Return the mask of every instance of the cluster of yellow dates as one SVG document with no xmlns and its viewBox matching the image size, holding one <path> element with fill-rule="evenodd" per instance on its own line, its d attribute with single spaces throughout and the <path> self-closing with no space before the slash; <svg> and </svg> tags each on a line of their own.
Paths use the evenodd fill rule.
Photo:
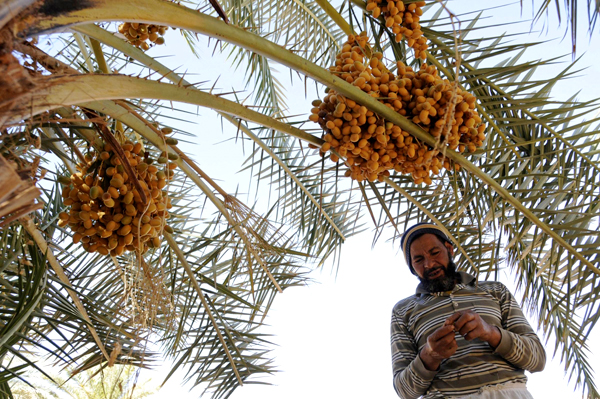
<svg viewBox="0 0 600 399">
<path fill-rule="evenodd" d="M 405 174 L 411 174 L 416 184 L 431 184 L 431 175 L 437 175 L 442 168 L 454 170 L 460 168 L 443 155 L 443 147 L 462 152 L 467 151 L 474 152 L 485 140 L 485 126 L 476 110 L 476 97 L 456 87 L 446 79 L 442 79 L 434 66 L 425 64 L 417 71 L 397 61 L 397 74 L 392 73 L 382 62 L 382 53 L 375 53 L 369 58 L 370 51 L 365 31 L 357 37 L 350 35 L 337 57 L 335 66 L 329 68 L 332 73 L 359 88 L 390 108 L 411 120 L 437 139 L 439 144 L 434 148 L 418 141 L 406 131 L 382 118 L 358 103 L 341 95 L 330 89 L 323 100 L 315 100 L 309 119 L 320 124 L 324 131 L 323 138 L 325 142 L 320 149 L 322 153 L 332 150 L 344 158 L 349 169 L 345 174 L 358 181 L 367 180 L 371 181 L 380 180 L 389 175 L 391 170 Z M 331 158 L 334 162 L 338 161 L 337 155 L 332 153 Z"/>
<path fill-rule="evenodd" d="M 169 27 L 140 23 L 135 23 L 125 22 L 119 26 L 118 31 L 125 36 L 129 43 L 143 50 L 148 50 L 150 46 L 149 42 L 160 45 L 165 43 L 164 35 Z"/>
<path fill-rule="evenodd" d="M 426 5 L 425 1 L 419 1 L 406 3 L 401 0 L 368 0 L 366 10 L 372 12 L 373 18 L 378 18 L 381 14 L 385 20 L 386 27 L 391 29 L 395 36 L 396 43 L 406 38 L 407 45 L 415 50 L 415 57 L 424 60 L 426 59 L 427 41 L 423 34 L 419 20 L 423 13 L 422 7 Z"/>
<path fill-rule="evenodd" d="M 85 161 L 77 165 L 78 172 L 69 177 L 63 176 L 58 179 L 63 185 L 62 197 L 64 205 L 70 206 L 69 211 L 59 213 L 59 227 L 69 226 L 73 233 L 73 243 L 81 242 L 85 251 L 114 256 L 122 255 L 126 251 L 133 251 L 144 254 L 149 248 L 160 247 L 163 230 L 171 233 L 173 229 L 166 224 L 171 206 L 170 199 L 164 189 L 173 177 L 176 164 L 170 161 L 178 157 L 163 152 L 156 160 L 143 150 L 142 144 L 126 141 L 121 147 L 138 180 L 146 198 L 145 203 L 122 163 L 110 144 L 104 144 L 102 151 L 86 154 Z"/>
</svg>

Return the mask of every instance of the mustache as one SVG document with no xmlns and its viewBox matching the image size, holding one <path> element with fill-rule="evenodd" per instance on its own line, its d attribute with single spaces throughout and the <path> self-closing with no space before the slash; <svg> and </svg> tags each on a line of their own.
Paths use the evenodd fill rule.
<svg viewBox="0 0 600 399">
<path fill-rule="evenodd" d="M 442 266 L 436 266 L 432 268 L 427 270 L 425 273 L 425 277 L 428 278 L 433 274 L 435 274 L 438 270 L 442 270 L 446 275 L 445 268 Z"/>
<path fill-rule="evenodd" d="M 453 289 L 456 283 L 460 281 L 460 275 L 454 262 L 450 260 L 447 267 L 444 271 L 444 274 L 437 278 L 433 279 L 428 277 L 430 273 L 435 272 L 441 265 L 436 266 L 424 273 L 422 278 L 419 279 L 424 289 L 429 292 L 435 292 L 448 291 Z"/>
</svg>

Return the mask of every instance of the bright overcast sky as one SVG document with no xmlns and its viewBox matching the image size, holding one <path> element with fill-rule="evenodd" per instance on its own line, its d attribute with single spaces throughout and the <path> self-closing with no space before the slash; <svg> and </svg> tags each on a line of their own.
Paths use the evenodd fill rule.
<svg viewBox="0 0 600 399">
<path fill-rule="evenodd" d="M 397 243 L 381 241 L 371 248 L 373 232 L 368 231 L 348 240 L 343 246 L 340 266 L 337 276 L 330 265 L 312 274 L 315 282 L 307 287 L 289 289 L 277 297 L 266 321 L 270 326 L 263 331 L 274 335 L 271 340 L 278 345 L 272 353 L 276 367 L 281 371 L 264 380 L 272 386 L 248 385 L 238 389 L 233 395 L 233 399 L 367 398 L 392 399 L 397 397 L 393 389 L 389 341 L 389 326 L 391 310 L 396 302 L 413 293 L 418 281 L 408 270 L 397 250 Z M 232 193 L 239 183 L 243 190 L 248 186 L 235 173 L 242 166 L 235 161 L 240 158 L 226 154 L 235 145 L 231 142 L 221 143 L 230 136 L 221 133 L 221 123 L 215 113 L 201 109 L 201 115 L 192 122 L 201 124 L 180 126 L 201 137 L 205 152 L 197 145 L 193 151 L 202 168 Z M 210 84 L 220 75 L 218 86 L 224 90 L 238 85 L 244 71 L 224 72 L 226 60 L 211 57 L 211 51 L 206 51 L 200 60 L 196 60 L 185 45 L 174 45 L 179 34 L 169 30 L 165 54 L 179 54 L 162 61 L 181 72 L 197 72 L 187 78 L 192 81 L 209 80 Z M 568 385 L 558 358 L 552 359 L 552 344 L 546 346 L 549 360 L 545 371 L 530 377 L 529 388 L 535 398 L 581 398 L 581 392 Z M 580 73 L 581 77 L 561 86 L 564 91 L 555 95 L 565 98 L 582 89 L 581 98 L 590 98 L 600 91 L 591 78 L 600 76 L 597 57 L 587 54 L 580 65 L 592 67 Z M 535 58 L 568 53 L 570 49 L 570 37 L 560 42 L 564 29 L 557 30 L 553 24 L 549 36 L 560 39 L 543 47 L 537 55 L 533 52 L 528 57 Z M 291 114 L 308 113 L 314 93 L 304 100 L 304 84 L 296 84 L 287 94 Z M 201 391 L 188 392 L 188 387 L 180 387 L 181 381 L 176 373 L 155 398 L 196 398 Z M 509 8 L 491 12 L 496 23 L 521 19 L 517 1 Z M 494 1 L 463 2 L 449 2 L 449 8 L 457 14 L 461 12 L 460 6 L 483 7 L 498 3 Z M 590 348 L 600 355 L 600 334 L 597 330 L 590 339 Z M 583 50 L 588 44 L 587 32 L 581 28 L 579 50 Z M 284 67 L 278 66 L 282 82 L 289 87 L 289 73 Z M 592 368 L 600 370 L 600 362 L 592 359 Z M 519 32 L 529 30 L 529 24 L 521 24 Z M 150 375 L 160 379 L 162 369 Z M 542 40 L 536 32 L 530 40 Z M 510 286 L 510 277 L 506 276 L 503 282 Z M 156 55 L 158 49 L 152 49 L 149 54 Z M 529 10 L 522 18 L 527 19 L 531 14 Z M 536 29 L 541 30 L 544 24 L 537 24 Z M 517 28 L 509 26 L 502 31 Z M 599 41 L 596 33 L 596 49 Z M 187 54 L 187 60 L 180 54 Z"/>
</svg>

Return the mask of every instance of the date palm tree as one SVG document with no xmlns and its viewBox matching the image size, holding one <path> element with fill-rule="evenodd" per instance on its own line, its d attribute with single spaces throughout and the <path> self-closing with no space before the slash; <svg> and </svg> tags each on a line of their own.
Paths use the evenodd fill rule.
<svg viewBox="0 0 600 399">
<path fill-rule="evenodd" d="M 463 15 L 461 32 L 451 29 L 455 18 L 434 2 L 420 22 L 429 44 L 425 59 L 448 81 L 477 96 L 477 110 L 487 127 L 485 145 L 469 155 L 448 149 L 444 155 L 461 169 L 441 172 L 428 187 L 415 183 L 410 176 L 395 172 L 379 181 L 355 182 L 344 176 L 344 163 L 331 163 L 305 147 L 325 143 L 303 115 L 288 115 L 284 100 L 285 89 L 273 73 L 273 63 L 284 65 L 312 82 L 334 90 L 408 132 L 416 140 L 434 148 L 436 140 L 418 125 L 329 71 L 347 35 L 367 30 L 373 50 L 416 68 L 422 63 L 403 42 L 397 43 L 384 18 L 374 18 L 361 0 L 332 5 L 325 0 L 244 2 L 235 0 L 175 3 L 163 0 L 106 1 L 2 0 L 0 11 L 0 126 L 2 130 L 2 154 L 25 181 L 35 181 L 40 191 L 37 203 L 25 204 L 2 215 L 0 382 L 6 395 L 10 395 L 9 381 L 31 368 L 45 372 L 36 359 L 44 352 L 55 362 L 82 370 L 119 363 L 148 367 L 162 354 L 174 361 L 174 369 L 185 368 L 192 384 L 204 386 L 214 397 L 226 397 L 240 384 L 260 381 L 261 374 L 273 372 L 268 341 L 259 328 L 277 292 L 305 282 L 305 264 L 319 265 L 335 256 L 346 238 L 362 230 L 361 215 L 374 222 L 378 237 L 384 228 L 396 233 L 413 221 L 429 220 L 446 228 L 455 241 L 463 268 L 481 278 L 498 278 L 499 269 L 508 267 L 524 292 L 525 305 L 537 314 L 544 333 L 554 336 L 567 370 L 592 398 L 599 397 L 587 359 L 586 338 L 598 319 L 600 262 L 598 253 L 599 167 L 597 102 L 550 98 L 552 84 L 575 73 L 573 62 L 550 79 L 537 78 L 536 69 L 555 63 L 556 59 L 522 62 L 519 55 L 535 44 L 514 43 L 505 36 L 484 35 L 485 20 L 478 15 Z M 170 218 L 159 243 L 149 250 L 109 255 L 89 251 L 62 222 L 61 213 L 69 210 L 61 183 L 97 157 L 109 143 L 114 149 L 140 142 L 149 158 L 169 160 L 176 168 L 168 187 Z M 214 182 L 222 176 L 209 176 L 170 138 L 166 109 L 185 103 L 215 110 L 253 145 L 247 161 L 276 200 L 269 209 L 252 209 Z M 233 64 L 244 68 L 254 95 L 243 104 L 236 93 L 219 93 L 189 81 L 116 33 L 122 22 L 179 28 L 194 49 L 196 35 L 205 35 L 221 42 L 214 50 L 228 53 Z M 57 35 L 65 46 L 48 48 L 31 40 L 47 34 Z M 175 137 L 199 140 L 189 132 L 177 131 Z M 47 173 L 37 171 L 41 162 Z"/>
</svg>

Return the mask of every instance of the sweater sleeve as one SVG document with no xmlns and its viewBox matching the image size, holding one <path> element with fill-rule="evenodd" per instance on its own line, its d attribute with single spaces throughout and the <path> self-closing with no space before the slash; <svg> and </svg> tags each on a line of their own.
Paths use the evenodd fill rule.
<svg viewBox="0 0 600 399">
<path fill-rule="evenodd" d="M 403 319 L 396 313 L 396 309 L 393 310 L 391 324 L 391 341 L 392 363 L 393 373 L 394 377 L 393 381 L 394 387 L 399 397 L 406 399 L 414 399 L 418 398 L 426 393 L 437 372 L 426 369 L 418 354 L 418 348 Z"/>
<path fill-rule="evenodd" d="M 529 324 L 522 311 L 510 291 L 504 285 L 500 284 L 497 293 L 500 304 L 502 316 L 501 340 L 495 352 L 512 364 L 522 369 L 532 372 L 542 371 L 545 365 L 546 359 L 545 351 L 538 337 Z"/>
</svg>

